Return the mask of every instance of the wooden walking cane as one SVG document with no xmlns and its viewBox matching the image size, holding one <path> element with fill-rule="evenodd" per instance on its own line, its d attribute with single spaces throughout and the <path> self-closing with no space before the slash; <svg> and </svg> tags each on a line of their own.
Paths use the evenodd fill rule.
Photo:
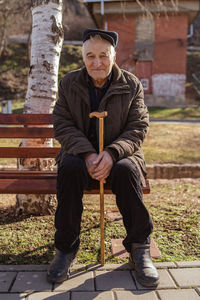
<svg viewBox="0 0 200 300">
<path fill-rule="evenodd" d="M 104 185 L 102 179 L 100 182 L 100 222 L 101 240 L 101 265 L 104 265 L 105 263 L 105 251 L 104 232 Z M 107 112 L 105 111 L 103 112 L 94 112 L 90 113 L 89 117 L 91 118 L 95 117 L 99 119 L 99 153 L 103 151 L 104 145 L 104 119 L 107 115 Z"/>
</svg>

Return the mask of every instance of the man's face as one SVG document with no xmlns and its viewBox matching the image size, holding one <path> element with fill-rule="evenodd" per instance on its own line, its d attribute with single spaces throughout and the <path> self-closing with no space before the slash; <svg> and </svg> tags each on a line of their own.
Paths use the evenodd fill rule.
<svg viewBox="0 0 200 300">
<path fill-rule="evenodd" d="M 84 45 L 83 54 L 83 59 L 88 73 L 92 78 L 95 84 L 95 82 L 102 82 L 102 86 L 106 81 L 106 80 L 110 73 L 115 62 L 115 54 L 113 54 L 112 49 L 112 45 L 104 39 L 100 40 L 87 40 Z"/>
</svg>

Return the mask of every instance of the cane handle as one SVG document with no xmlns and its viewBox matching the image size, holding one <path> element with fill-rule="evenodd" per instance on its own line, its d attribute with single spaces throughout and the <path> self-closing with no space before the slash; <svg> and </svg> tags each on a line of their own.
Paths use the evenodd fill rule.
<svg viewBox="0 0 200 300">
<path fill-rule="evenodd" d="M 107 111 L 102 111 L 104 112 L 93 112 L 89 114 L 89 117 L 92 118 L 94 117 L 99 118 L 103 118 L 107 117 L 108 114 Z"/>
</svg>

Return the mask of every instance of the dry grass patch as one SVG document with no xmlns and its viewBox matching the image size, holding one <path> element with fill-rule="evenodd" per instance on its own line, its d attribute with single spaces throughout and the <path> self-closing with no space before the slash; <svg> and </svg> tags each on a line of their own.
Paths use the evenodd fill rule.
<svg viewBox="0 0 200 300">
<path fill-rule="evenodd" d="M 145 141 L 144 140 L 143 149 L 147 163 L 200 163 L 200 124 L 151 124 L 149 132 Z"/>
</svg>

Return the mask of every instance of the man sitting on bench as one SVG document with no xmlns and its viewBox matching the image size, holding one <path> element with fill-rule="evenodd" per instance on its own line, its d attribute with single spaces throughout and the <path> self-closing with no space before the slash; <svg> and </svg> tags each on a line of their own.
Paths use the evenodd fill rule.
<svg viewBox="0 0 200 300">
<path fill-rule="evenodd" d="M 61 145 L 61 150 L 57 158 L 58 167 L 57 188 L 58 207 L 55 216 L 55 225 L 56 229 L 55 238 L 56 255 L 47 272 L 47 278 L 49 282 L 62 282 L 68 278 L 69 269 L 75 259 L 79 246 L 79 240 L 81 217 L 83 209 L 82 200 L 84 190 L 89 188 L 91 180 L 104 181 L 109 181 L 113 192 L 116 196 L 116 202 L 122 216 L 127 235 L 122 243 L 130 254 L 130 261 L 136 272 L 137 280 L 145 286 L 156 286 L 158 282 L 158 273 L 152 262 L 150 255 L 150 235 L 153 229 L 152 221 L 147 210 L 142 201 L 142 184 L 145 184 L 145 164 L 141 146 L 147 132 L 149 122 L 147 109 L 144 103 L 143 89 L 139 80 L 132 74 L 119 68 L 115 62 L 116 58 L 115 48 L 118 40 L 118 34 L 114 32 L 95 29 L 86 29 L 83 34 L 83 42 L 82 53 L 85 67 L 69 73 L 61 81 L 59 87 L 59 97 L 53 112 L 53 117 L 55 137 Z M 108 115 L 105 121 L 104 142 L 105 146 L 104 151 L 98 154 L 98 120 L 89 119 L 89 114 L 94 111 L 107 111 Z"/>
</svg>

